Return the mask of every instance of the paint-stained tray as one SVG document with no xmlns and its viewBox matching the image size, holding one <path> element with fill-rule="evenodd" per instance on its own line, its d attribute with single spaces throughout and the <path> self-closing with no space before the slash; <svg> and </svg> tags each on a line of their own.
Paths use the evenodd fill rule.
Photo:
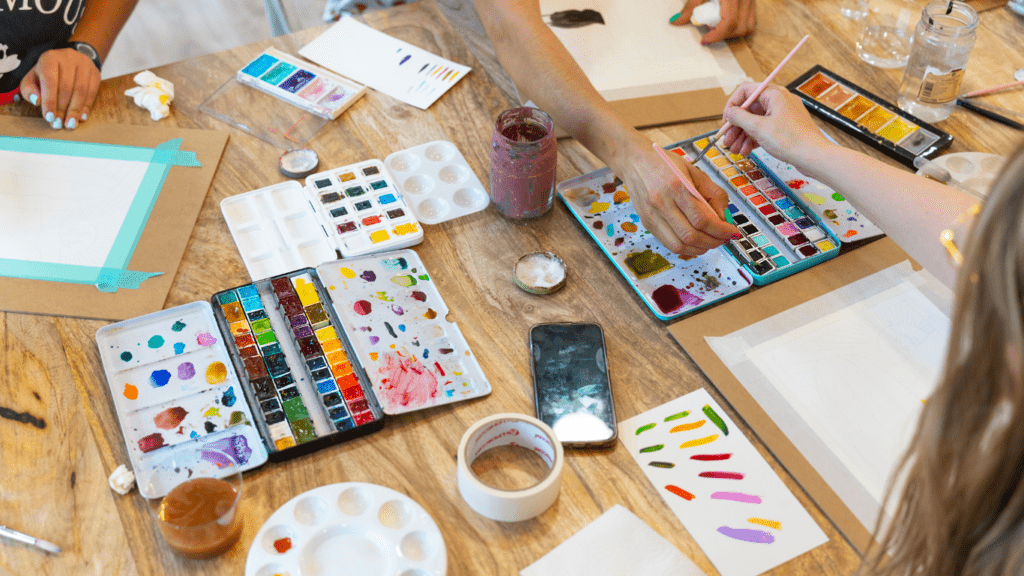
<svg viewBox="0 0 1024 576">
<path fill-rule="evenodd" d="M 223 343 L 209 303 L 197 302 L 106 326 L 97 332 L 96 339 L 122 431 L 135 473 L 140 478 L 146 478 L 159 463 L 179 450 L 194 450 L 198 446 L 211 446 L 235 456 L 246 471 L 267 461 L 268 453 L 253 422 L 253 416 Z M 145 493 L 146 486 L 140 483 L 140 489 L 147 498 L 160 495 Z"/>
<path fill-rule="evenodd" d="M 490 385 L 457 325 L 446 319 L 449 310 L 418 255 L 413 250 L 402 250 L 382 254 L 348 259 L 319 266 L 317 272 L 327 289 L 360 361 L 373 385 L 374 392 L 385 413 L 397 414 L 486 395 L 491 391 Z"/>
</svg>

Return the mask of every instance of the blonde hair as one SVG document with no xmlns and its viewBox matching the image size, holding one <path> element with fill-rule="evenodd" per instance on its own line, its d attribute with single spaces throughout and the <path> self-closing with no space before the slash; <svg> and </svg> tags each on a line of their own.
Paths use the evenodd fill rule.
<svg viewBox="0 0 1024 576">
<path fill-rule="evenodd" d="M 945 365 L 938 387 L 923 409 L 915 434 L 895 478 L 905 478 L 888 530 L 875 529 L 880 546 L 873 547 L 861 568 L 865 572 L 887 576 L 1024 575 L 1024 375 L 1020 369 L 1024 353 L 1024 146 L 1009 159 L 976 220 L 964 251 L 965 261 L 958 273 L 950 339 Z M 886 500 L 897 497 L 892 486 Z"/>
</svg>

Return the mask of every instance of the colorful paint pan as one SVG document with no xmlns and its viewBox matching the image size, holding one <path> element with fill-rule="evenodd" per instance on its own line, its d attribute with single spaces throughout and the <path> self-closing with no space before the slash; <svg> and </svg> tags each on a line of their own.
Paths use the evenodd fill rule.
<svg viewBox="0 0 1024 576">
<path fill-rule="evenodd" d="M 952 136 L 921 120 L 819 65 L 814 67 L 789 84 L 787 88 L 802 98 L 809 109 L 874 147 L 910 166 L 917 157 L 930 157 L 953 141 Z"/>
<path fill-rule="evenodd" d="M 348 80 L 329 71 L 313 65 L 273 48 L 269 48 L 239 70 L 235 77 L 237 81 L 272 95 L 325 119 L 334 119 L 366 93 L 366 87 Z"/>
</svg>

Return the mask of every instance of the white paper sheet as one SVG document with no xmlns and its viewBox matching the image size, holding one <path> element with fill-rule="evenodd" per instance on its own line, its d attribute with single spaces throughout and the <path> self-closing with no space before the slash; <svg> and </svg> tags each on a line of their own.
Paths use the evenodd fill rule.
<svg viewBox="0 0 1024 576">
<path fill-rule="evenodd" d="M 103 266 L 148 167 L 149 162 L 117 160 L 0 150 L 0 259 L 5 259 L 99 267 Z"/>
<path fill-rule="evenodd" d="M 710 46 L 701 46 L 700 41 L 705 30 L 691 25 L 673 26 L 667 20 L 681 9 L 680 0 L 646 0 L 642 2 L 615 0 L 590 0 L 582 4 L 577 0 L 541 0 L 541 9 L 545 22 L 549 22 L 552 13 L 568 10 L 593 9 L 601 14 L 605 24 L 590 24 L 576 28 L 550 27 L 580 66 L 599 93 L 608 100 L 619 100 L 721 87 L 727 93 L 731 93 L 739 83 L 749 80 L 725 43 L 720 42 Z"/>
<path fill-rule="evenodd" d="M 339 74 L 421 109 L 426 109 L 466 75 L 472 68 L 445 59 L 376 30 L 349 17 L 345 17 L 298 51 L 300 55 Z"/>
<path fill-rule="evenodd" d="M 701 389 L 618 424 L 620 439 L 676 515 L 722 576 L 756 576 L 828 541 L 827 537 L 780 479 L 724 411 L 705 390 Z M 707 405 L 724 423 L 725 433 L 703 409 Z M 700 460 L 692 457 L 703 455 L 729 455 L 724 460 Z M 739 478 L 710 477 L 722 473 L 743 476 Z M 652 467 L 651 462 L 660 462 L 673 467 Z M 685 492 L 683 497 L 670 490 L 668 485 Z M 663 447 L 655 451 L 640 451 L 658 445 Z M 687 446 L 691 441 L 704 441 L 701 445 Z"/>
</svg>

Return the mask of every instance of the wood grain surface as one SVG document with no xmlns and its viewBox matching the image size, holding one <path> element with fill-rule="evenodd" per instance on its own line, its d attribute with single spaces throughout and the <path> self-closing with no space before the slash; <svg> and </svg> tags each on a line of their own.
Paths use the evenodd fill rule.
<svg viewBox="0 0 1024 576">
<path fill-rule="evenodd" d="M 57 543 L 65 552 L 52 556 L 19 544 L 0 540 L 0 575 L 241 575 L 256 531 L 275 509 L 295 495 L 318 486 L 343 481 L 373 482 L 403 492 L 422 504 L 438 524 L 447 544 L 448 575 L 515 574 L 617 503 L 628 507 L 710 574 L 717 573 L 625 450 L 569 451 L 560 496 L 552 508 L 533 520 L 503 525 L 478 515 L 458 496 L 454 455 L 463 432 L 476 420 L 498 412 L 534 412 L 526 344 L 528 327 L 541 321 L 593 321 L 605 327 L 617 412 L 622 420 L 703 386 L 724 401 L 559 203 L 548 215 L 526 223 L 504 220 L 493 208 L 427 229 L 424 242 L 416 247 L 492 384 L 491 396 L 387 419 L 384 431 L 280 464 L 270 464 L 245 475 L 243 500 L 246 527 L 240 543 L 219 559 L 192 562 L 173 555 L 164 544 L 139 493 L 120 496 L 106 488 L 106 475 L 128 459 L 93 336 L 104 322 L 0 313 L 0 523 Z M 495 116 L 513 104 L 513 87 L 501 70 L 469 4 L 460 0 L 423 1 L 366 16 L 366 22 L 387 33 L 475 69 L 425 112 L 372 91 L 310 141 L 325 168 L 340 166 L 436 139 L 454 141 L 483 182 L 489 172 L 488 145 Z M 218 206 L 223 198 L 283 181 L 276 167 L 281 151 L 197 111 L 200 103 L 257 52 L 271 45 L 292 53 L 321 32 L 319 28 L 158 68 L 154 72 L 174 82 L 177 94 L 167 126 L 228 130 L 232 134 L 164 307 L 208 299 L 211 294 L 249 281 Z M 853 46 L 857 26 L 840 15 L 835 1 L 764 0 L 758 4 L 759 29 L 749 40 L 763 69 L 770 70 L 806 32 L 813 38 L 777 79 L 784 84 L 818 63 L 892 101 L 902 72 L 875 69 L 857 60 Z M 970 90 L 1005 82 L 1024 62 L 1019 46 L 1024 24 L 1002 9 L 984 12 L 963 88 Z M 744 431 L 831 538 L 828 543 L 774 570 L 772 574 L 849 574 L 860 559 L 808 497 L 745 427 Z M 531 250 L 555 251 L 570 265 L 568 286 L 552 296 L 534 296 L 518 290 L 508 278 L 515 259 Z M 959 109 L 939 126 L 957 136 L 951 150 L 1008 153 L 1023 134 Z M 149 116 L 123 96 L 130 77 L 105 80 L 90 120 L 150 126 Z M 601 165 L 575 142 L 561 141 L 558 169 L 559 181 L 591 171 Z M 648 129 L 651 138 L 664 145 L 718 127 L 715 121 Z M 993 104 L 1024 111 L 1024 90 L 989 96 Z M 0 109 L 5 114 L 38 116 L 36 108 L 21 103 Z M 868 151 L 862 143 L 826 127 L 840 142 Z M 492 462 L 487 474 L 501 473 L 501 464 Z"/>
</svg>

